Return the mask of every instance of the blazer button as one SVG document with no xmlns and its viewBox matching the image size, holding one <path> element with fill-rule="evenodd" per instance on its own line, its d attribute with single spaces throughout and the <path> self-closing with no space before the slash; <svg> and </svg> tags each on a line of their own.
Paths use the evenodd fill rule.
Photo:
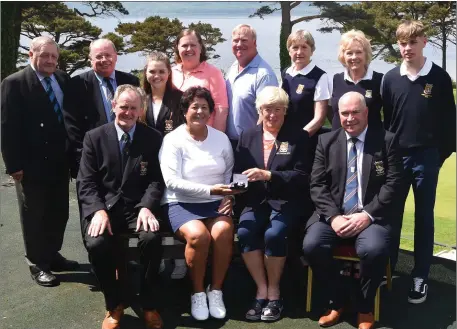
<svg viewBox="0 0 457 329">
<path fill-rule="evenodd" d="M 87 120 L 89 118 L 86 116 L 83 118 Z"/>
<path fill-rule="evenodd" d="M 108 204 L 108 209 L 111 208 L 111 204 Z"/>
<path fill-rule="evenodd" d="M 44 157 L 45 160 L 49 159 L 47 158 L 49 157 Z"/>
<path fill-rule="evenodd" d="M 39 125 L 42 127 L 44 127 L 44 124 L 42 123 Z"/>
</svg>

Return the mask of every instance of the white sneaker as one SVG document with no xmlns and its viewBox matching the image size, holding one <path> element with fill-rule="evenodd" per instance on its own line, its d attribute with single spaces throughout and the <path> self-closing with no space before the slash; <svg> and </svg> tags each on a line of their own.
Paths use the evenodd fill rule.
<svg viewBox="0 0 457 329">
<path fill-rule="evenodd" d="M 196 293 L 192 295 L 191 296 L 191 314 L 193 318 L 200 321 L 207 320 L 209 316 L 209 312 L 207 302 L 207 298 L 205 292 L 199 292 L 201 293 Z"/>
<path fill-rule="evenodd" d="M 187 272 L 187 267 L 186 263 L 184 259 L 176 259 L 175 261 L 175 265 L 172 273 L 171 274 L 171 279 L 183 279 L 185 276 Z"/>
<path fill-rule="evenodd" d="M 211 290 L 210 292 L 210 285 L 208 285 L 206 292 L 208 297 L 209 305 L 209 312 L 211 316 L 217 319 L 221 319 L 225 318 L 226 314 L 226 309 L 223 300 L 223 294 L 221 290 Z"/>
</svg>

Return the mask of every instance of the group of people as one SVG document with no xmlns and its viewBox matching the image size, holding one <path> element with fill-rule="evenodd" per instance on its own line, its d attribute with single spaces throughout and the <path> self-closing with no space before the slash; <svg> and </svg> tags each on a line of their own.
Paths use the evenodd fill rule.
<svg viewBox="0 0 457 329">
<path fill-rule="evenodd" d="M 48 37 L 35 37 L 30 46 L 30 66 L 2 80 L 1 89 L 2 155 L 8 172 L 16 182 L 27 261 L 34 281 L 41 286 L 55 286 L 59 282 L 53 272 L 76 269 L 78 262 L 68 260 L 60 254 L 68 213 L 69 177 L 76 178 L 83 242 L 104 296 L 107 311 L 102 329 L 119 329 L 125 305 L 116 276 L 118 235 L 125 232 L 137 234 L 142 266 L 140 296 L 146 328 L 163 328 L 163 322 L 158 312 L 160 279 L 159 270 L 162 254 L 160 231 L 168 228 L 185 243 L 185 260 L 176 260 L 174 277 L 182 277 L 188 268 L 192 284 L 191 315 L 197 320 L 226 318 L 226 310 L 223 298 L 223 283 L 232 258 L 233 237 L 236 230 L 243 260 L 257 287 L 251 306 L 246 312 L 246 320 L 274 321 L 280 318 L 283 306 L 279 283 L 291 243 L 304 229 L 303 252 L 318 280 L 324 284 L 328 308 L 319 320 L 319 326 L 327 327 L 337 323 L 343 311 L 344 296 L 332 250 L 341 243 L 354 244 L 360 260 L 360 283 L 355 305 L 360 329 L 372 329 L 374 298 L 388 261 L 395 267 L 399 244 L 404 204 L 411 184 L 415 195 L 415 263 L 408 300 L 413 304 L 425 301 L 428 289 L 427 281 L 433 253 L 434 206 L 439 168 L 455 149 L 455 106 L 451 79 L 445 71 L 422 55 L 427 39 L 421 21 L 405 21 L 398 27 L 396 35 L 403 63 L 384 75 L 370 69 L 371 44 L 362 31 L 351 30 L 342 35 L 338 57 L 345 69 L 331 79 L 310 60 L 316 47 L 312 34 L 303 30 L 294 31 L 286 41 L 292 65 L 281 73 L 281 86 L 273 71 L 257 52 L 255 30 L 244 23 L 232 31 L 232 50 L 236 59 L 224 79 L 220 70 L 208 63 L 204 44 L 198 32 L 185 29 L 176 38 L 173 68 L 166 54 L 154 51 L 147 57 L 141 89 L 138 77 L 115 70 L 117 54 L 113 43 L 106 39 L 94 40 L 90 46 L 91 70 L 71 78 L 56 68 L 59 52 L 56 43 Z M 212 282 L 204 287 L 210 245 L 212 249 Z M 233 187 L 232 174 L 243 175 L 247 188 Z M 326 117 L 332 124 L 332 132 L 322 133 Z M 233 213 L 240 221 L 234 226 Z"/>
</svg>

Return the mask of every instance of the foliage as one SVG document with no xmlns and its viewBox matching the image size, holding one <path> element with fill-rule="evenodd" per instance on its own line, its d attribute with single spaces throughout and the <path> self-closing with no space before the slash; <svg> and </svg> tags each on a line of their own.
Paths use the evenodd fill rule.
<svg viewBox="0 0 457 329">
<path fill-rule="evenodd" d="M 281 11 L 281 15 L 280 42 L 280 54 L 279 52 L 280 60 L 280 67 L 281 71 L 290 65 L 290 58 L 288 52 L 286 48 L 286 42 L 289 35 L 292 31 L 292 27 L 297 23 L 304 21 L 308 21 L 320 17 L 320 15 L 312 15 L 300 17 L 296 19 L 292 20 L 291 17 L 293 9 L 302 3 L 301 1 L 294 1 L 290 2 L 286 1 L 274 2 L 271 6 L 262 6 L 253 14 L 249 15 L 250 18 L 254 17 L 258 17 L 262 19 L 267 15 L 274 13 L 276 11 Z"/>
<path fill-rule="evenodd" d="M 116 34 L 112 32 L 110 32 L 106 34 L 101 37 L 104 38 L 111 40 L 114 44 L 116 48 L 118 54 L 124 54 L 125 52 L 124 50 L 125 46 L 123 38 Z"/>
<path fill-rule="evenodd" d="M 445 68 L 446 50 L 446 42 L 449 41 L 455 44 L 455 2 L 419 2 L 415 1 L 377 2 L 366 2 L 348 3 L 331 2 L 313 2 L 313 5 L 319 8 L 321 12 L 321 20 L 327 25 L 319 30 L 323 32 L 330 32 L 335 30 L 343 32 L 353 29 L 361 30 L 370 38 L 373 49 L 373 57 L 382 59 L 388 62 L 399 62 L 401 58 L 396 44 L 395 31 L 402 20 L 409 19 L 421 20 L 427 29 L 427 34 L 431 43 L 442 50 L 443 56 L 443 68 Z"/>
<path fill-rule="evenodd" d="M 208 55 L 210 58 L 216 44 L 225 41 L 219 28 L 212 27 L 210 24 L 200 22 L 196 23 L 191 23 L 188 27 L 184 27 L 183 23 L 176 18 L 172 19 L 156 16 L 147 17 L 143 22 L 127 23 L 120 23 L 115 30 L 128 41 L 124 42 L 126 46 L 125 51 L 128 53 L 141 52 L 144 56 L 153 51 L 161 51 L 166 53 L 172 60 L 174 44 L 177 36 L 184 28 L 190 28 L 194 29 L 200 33 L 207 50 Z M 213 55 L 212 58 L 217 58 L 219 55 Z"/>
<path fill-rule="evenodd" d="M 77 70 L 87 66 L 89 47 L 90 42 L 98 38 L 101 32 L 100 28 L 94 26 L 83 18 L 79 16 L 72 10 L 62 3 L 56 2 L 52 2 L 47 7 L 46 12 L 32 8 L 27 9 L 22 14 L 29 19 L 23 20 L 21 35 L 28 37 L 30 39 L 43 35 L 50 35 L 60 47 L 60 54 L 58 62 L 59 68 L 71 74 Z M 21 45 L 21 48 L 28 51 L 29 47 Z"/>
<path fill-rule="evenodd" d="M 50 35 L 56 38 L 57 43 L 62 47 L 59 62 L 60 68 L 70 73 L 79 68 L 85 67 L 87 63 L 88 46 L 91 40 L 98 37 L 101 30 L 88 22 L 82 17 L 114 17 L 118 14 L 129 14 L 120 1 L 90 1 L 82 3 L 84 9 L 70 9 L 62 2 L 47 2 L 43 1 L 31 2 L 27 1 L 21 2 L 2 2 L 2 45 L 1 49 L 2 65 L 2 79 L 16 71 L 16 64 L 25 62 L 28 54 L 18 52 L 18 48 L 28 51 L 28 47 L 20 46 L 20 35 L 32 38 L 41 35 Z"/>
</svg>

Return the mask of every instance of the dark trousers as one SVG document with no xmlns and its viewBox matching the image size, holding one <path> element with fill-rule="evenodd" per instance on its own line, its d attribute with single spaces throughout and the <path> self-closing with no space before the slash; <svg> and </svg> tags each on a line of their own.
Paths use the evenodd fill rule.
<svg viewBox="0 0 457 329">
<path fill-rule="evenodd" d="M 32 272 L 36 272 L 42 270 L 49 271 L 51 264 L 60 250 L 62 246 L 64 234 L 69 215 L 69 184 L 68 177 L 61 178 L 63 179 L 44 184 L 32 182 L 23 180 L 21 183 L 16 182 L 16 189 L 18 197 L 21 224 L 25 248 L 25 256 Z"/>
<path fill-rule="evenodd" d="M 90 219 L 83 219 L 82 226 L 84 234 L 84 244 L 89 254 L 89 258 L 105 298 L 106 310 L 112 310 L 124 302 L 122 294 L 122 290 L 116 278 L 116 269 L 118 262 L 117 257 L 121 257 L 116 252 L 120 246 L 118 235 L 122 233 L 131 233 L 138 234 L 139 239 L 138 244 L 138 248 L 140 252 L 140 262 L 143 266 L 143 270 L 141 274 L 140 291 L 140 298 L 143 309 L 148 310 L 157 309 L 158 293 L 160 285 L 158 272 L 162 255 L 162 251 L 161 238 L 159 232 L 144 231 L 142 226 L 139 232 L 135 233 L 136 225 L 136 215 L 132 214 L 125 217 L 109 213 L 110 221 L 113 233 L 112 237 L 106 230 L 103 234 L 96 237 L 89 236 L 87 232 L 90 224 Z"/>
<path fill-rule="evenodd" d="M 383 226 L 376 224 L 371 224 L 355 238 L 347 239 L 342 239 L 338 237 L 329 224 L 322 221 L 318 221 L 310 226 L 306 231 L 303 243 L 303 250 L 313 270 L 313 276 L 321 285 L 325 289 L 324 296 L 333 302 L 330 306 L 331 309 L 338 309 L 343 307 L 343 289 L 338 267 L 338 262 L 333 257 L 333 248 L 343 241 L 354 244 L 357 254 L 360 259 L 360 289 L 358 289 L 356 299 L 356 311 L 362 313 L 373 312 L 374 300 L 377 289 L 381 281 L 385 271 L 389 255 L 390 229 L 387 225 Z"/>
<path fill-rule="evenodd" d="M 263 250 L 265 255 L 276 257 L 284 257 L 287 255 L 288 235 L 292 228 L 296 228 L 299 220 L 299 216 L 295 216 L 288 214 L 284 214 L 271 208 L 268 202 L 260 205 L 256 208 L 246 212 L 241 215 L 237 233 L 239 239 L 240 249 L 242 253 L 258 250 Z"/>
<path fill-rule="evenodd" d="M 429 148 L 425 149 L 420 149 L 408 150 L 408 155 L 403 157 L 403 161 L 405 170 L 405 185 L 403 190 L 402 203 L 403 209 L 400 214 L 398 221 L 394 221 L 393 230 L 393 242 L 391 250 L 392 255 L 391 260 L 394 269 L 398 256 L 403 216 L 405 204 L 411 185 L 414 193 L 415 209 L 414 253 L 415 264 L 412 273 L 412 277 L 417 277 L 428 278 L 433 255 L 434 235 L 434 210 L 439 171 L 440 169 L 440 159 L 438 149 L 434 148 Z"/>
</svg>

